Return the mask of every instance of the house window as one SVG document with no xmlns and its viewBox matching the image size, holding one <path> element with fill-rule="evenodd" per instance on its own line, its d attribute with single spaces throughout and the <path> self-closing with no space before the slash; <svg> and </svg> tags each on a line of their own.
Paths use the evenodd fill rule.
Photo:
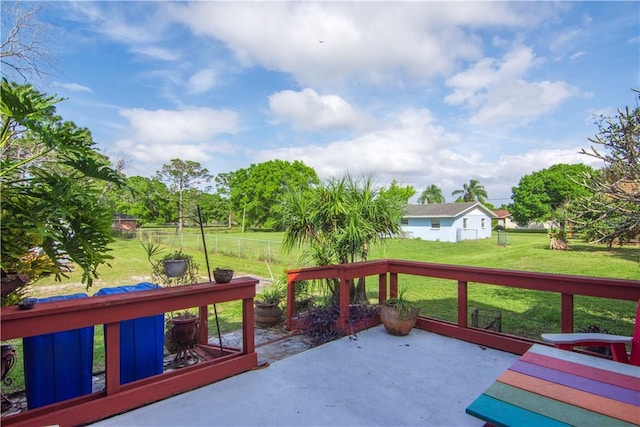
<svg viewBox="0 0 640 427">
<path fill-rule="evenodd" d="M 440 220 L 438 219 L 432 219 L 431 222 L 431 228 L 434 229 L 440 229 Z"/>
<path fill-rule="evenodd" d="M 463 229 L 467 229 L 468 227 L 468 222 L 467 218 L 464 218 L 463 221 Z"/>
<path fill-rule="evenodd" d="M 482 218 L 481 221 L 481 228 L 484 229 L 485 227 L 485 218 Z"/>
<path fill-rule="evenodd" d="M 409 219 L 407 218 L 401 218 L 400 224 L 403 225 L 409 225 Z"/>
</svg>

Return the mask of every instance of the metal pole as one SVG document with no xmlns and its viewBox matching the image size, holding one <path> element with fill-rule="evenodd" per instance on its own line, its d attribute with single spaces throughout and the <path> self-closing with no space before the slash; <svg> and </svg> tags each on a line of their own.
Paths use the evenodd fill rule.
<svg viewBox="0 0 640 427">
<path fill-rule="evenodd" d="M 201 233 L 203 240 L 203 245 L 205 257 L 206 265 L 209 279 L 210 283 L 212 281 L 211 272 L 206 245 L 205 235 L 202 221 L 200 205 L 197 205 L 198 218 L 200 226 Z M 217 311 L 216 304 L 213 304 L 214 311 L 216 323 L 217 332 L 219 341 L 220 351 L 222 355 L 223 352 L 223 348 L 221 336 L 218 316 Z"/>
</svg>

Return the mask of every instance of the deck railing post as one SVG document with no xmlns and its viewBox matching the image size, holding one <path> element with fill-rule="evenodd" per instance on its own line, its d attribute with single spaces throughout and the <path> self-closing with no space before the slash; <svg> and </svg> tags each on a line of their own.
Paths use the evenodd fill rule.
<svg viewBox="0 0 640 427">
<path fill-rule="evenodd" d="M 389 289 L 390 291 L 389 296 L 390 298 L 394 298 L 398 296 L 398 277 L 397 273 L 391 271 L 390 276 L 390 280 Z"/>
<path fill-rule="evenodd" d="M 467 328 L 468 326 L 467 318 L 468 308 L 468 285 L 467 281 L 458 281 L 458 318 L 458 326 L 462 328 Z"/>
<path fill-rule="evenodd" d="M 339 288 L 340 308 L 339 317 L 337 321 L 337 326 L 339 330 L 345 330 L 348 318 L 349 318 L 350 289 L 350 280 L 346 278 L 346 269 L 341 269 L 339 277 Z"/>
<path fill-rule="evenodd" d="M 120 392 L 120 322 L 115 322 L 105 324 L 105 369 L 106 373 L 105 386 L 106 394 L 109 395 Z"/>
<path fill-rule="evenodd" d="M 378 303 L 381 304 L 387 299 L 387 273 L 381 273 L 383 274 L 379 274 L 379 291 L 378 289 L 379 298 Z"/>
<path fill-rule="evenodd" d="M 287 272 L 287 293 L 286 316 L 286 321 L 287 329 L 290 330 L 292 329 L 292 319 L 295 312 L 295 282 L 293 279 L 293 274 Z"/>
<path fill-rule="evenodd" d="M 567 294 L 563 293 L 561 296 L 561 331 L 564 333 L 569 333 L 573 332 L 574 306 L 574 294 Z"/>
<path fill-rule="evenodd" d="M 199 344 L 208 344 L 208 306 L 200 306 L 199 309 L 199 338 L 198 340 Z"/>
</svg>

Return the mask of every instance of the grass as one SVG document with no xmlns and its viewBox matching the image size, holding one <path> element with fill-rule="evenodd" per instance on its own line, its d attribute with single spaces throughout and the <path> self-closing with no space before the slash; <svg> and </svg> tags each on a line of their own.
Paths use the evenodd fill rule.
<svg viewBox="0 0 640 427">
<path fill-rule="evenodd" d="M 550 251 L 546 234 L 516 233 L 509 232 L 507 246 L 497 246 L 497 236 L 492 239 L 451 243 L 416 240 L 390 240 L 383 246 L 372 246 L 369 259 L 390 258 L 471 266 L 613 278 L 640 280 L 640 247 L 611 248 L 572 240 L 568 251 Z M 493 315 L 502 314 L 502 332 L 537 339 L 541 333 L 559 331 L 560 308 L 559 295 L 542 292 L 469 283 L 469 306 L 479 309 L 483 322 L 489 323 Z M 282 239 L 282 233 L 246 232 L 248 233 L 207 230 L 207 245 L 211 269 L 221 267 L 234 269 L 236 277 L 246 275 L 270 277 L 269 266 L 276 276 L 288 268 L 296 267 L 295 255 L 280 255 L 277 245 Z M 110 267 L 100 268 L 101 276 L 88 291 L 80 281 L 80 272 L 74 271 L 60 283 L 51 279 L 43 280 L 30 286 L 30 297 L 41 297 L 86 292 L 91 296 L 101 288 L 134 284 L 150 280 L 151 268 L 143 248 L 138 240 L 119 238 L 111 245 L 113 258 Z M 420 314 L 454 322 L 457 311 L 457 284 L 453 281 L 400 275 L 399 282 L 408 289 L 408 295 L 422 309 Z M 625 301 L 607 301 L 595 298 L 575 297 L 575 328 L 597 325 L 611 332 L 631 335 L 635 317 L 636 303 Z M 200 266 L 200 274 L 203 280 L 208 280 L 205 258 L 200 234 L 193 230 L 183 236 L 163 237 L 167 250 L 179 244 Z M 241 302 L 230 302 L 216 305 L 221 333 L 239 329 L 242 321 Z M 104 345 L 101 327 L 95 327 L 94 372 L 104 369 Z M 11 376 L 15 380 L 11 387 L 3 386 L 3 392 L 8 393 L 23 389 L 22 364 L 20 359 Z M 378 300 L 374 278 L 370 278 L 368 295 L 372 301 Z M 210 309 L 209 332 L 212 337 L 217 335 L 215 317 Z M 238 247 L 257 255 L 259 259 L 239 256 Z M 263 255 L 268 252 L 274 257 L 267 267 Z M 16 339 L 15 345 L 21 359 L 21 341 Z M 238 238 L 251 240 L 246 248 L 245 241 Z"/>
</svg>

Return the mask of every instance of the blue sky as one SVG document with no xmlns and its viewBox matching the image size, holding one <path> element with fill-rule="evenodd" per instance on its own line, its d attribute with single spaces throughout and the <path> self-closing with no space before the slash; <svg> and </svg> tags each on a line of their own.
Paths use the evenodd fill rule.
<svg viewBox="0 0 640 427">
<path fill-rule="evenodd" d="M 321 178 L 374 173 L 378 185 L 387 186 L 393 179 L 421 190 L 432 184 L 440 186 L 449 202 L 452 192 L 473 178 L 482 182 L 495 206 L 510 202 L 511 190 L 522 176 L 558 163 L 587 163 L 593 160 L 579 152 L 597 131 L 592 114 L 614 115 L 617 108 L 636 104 L 631 88 L 640 88 L 640 3 L 634 2 L 110 2 L 49 2 L 39 18 L 59 30 L 54 45 L 57 72 L 38 85 L 42 90 L 68 98 L 57 107 L 63 118 L 90 129 L 101 151 L 113 159 L 125 159 L 127 175 L 151 176 L 173 157 L 199 162 L 214 175 L 272 159 L 299 160 L 314 168 Z"/>
</svg>

